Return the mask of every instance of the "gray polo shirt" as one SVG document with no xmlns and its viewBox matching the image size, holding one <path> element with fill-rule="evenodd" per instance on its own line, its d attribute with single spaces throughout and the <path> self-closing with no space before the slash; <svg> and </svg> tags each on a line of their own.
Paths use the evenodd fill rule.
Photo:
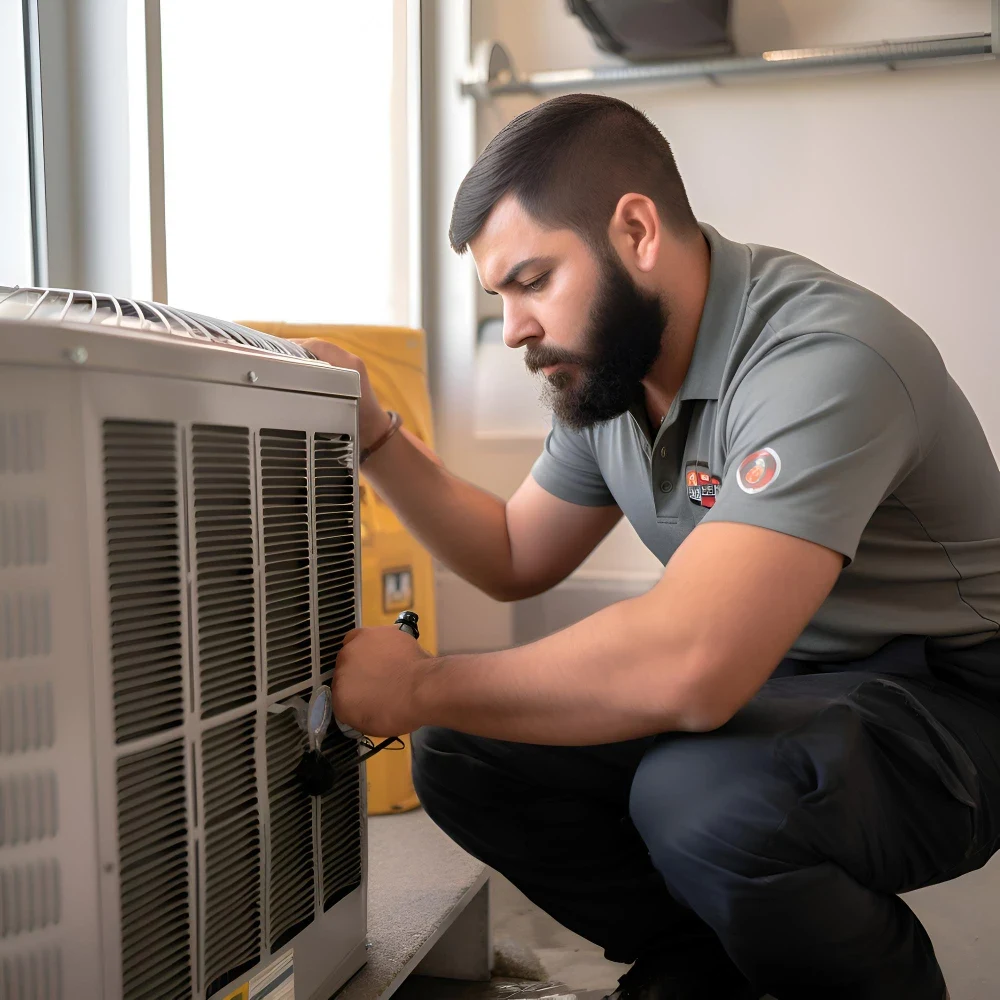
<svg viewBox="0 0 1000 1000">
<path fill-rule="evenodd" d="M 710 286 L 688 374 L 662 425 L 653 433 L 641 403 L 620 417 L 579 433 L 556 422 L 531 473 L 547 492 L 577 505 L 618 505 L 645 544 L 665 564 L 690 531 L 705 520 L 746 523 L 806 539 L 842 553 L 846 564 L 833 590 L 788 655 L 834 662 L 862 658 L 899 635 L 931 636 L 948 646 L 971 646 L 1000 633 L 1000 473 L 977 417 L 925 332 L 882 298 L 804 258 L 779 249 L 734 243 L 703 225 L 711 250 Z M 725 564 L 706 568 L 705 589 L 710 596 L 712 576 L 726 571 Z"/>
</svg>

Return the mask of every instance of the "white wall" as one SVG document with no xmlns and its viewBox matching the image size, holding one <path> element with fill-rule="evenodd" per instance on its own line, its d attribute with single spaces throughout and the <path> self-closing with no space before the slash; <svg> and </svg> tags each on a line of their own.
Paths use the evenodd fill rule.
<svg viewBox="0 0 1000 1000">
<path fill-rule="evenodd" d="M 1000 363 L 1000 316 L 996 294 L 1000 265 L 1000 61 L 732 84 L 616 89 L 610 92 L 646 110 L 671 141 L 697 215 L 734 239 L 783 246 L 805 254 L 885 295 L 927 329 L 981 416 L 995 451 L 1000 443 L 1000 398 L 995 390 Z M 745 0 L 734 5 L 734 35 L 742 53 L 770 49 L 990 30 L 990 6 L 986 0 L 879 0 Z M 587 66 L 615 60 L 598 53 L 581 23 L 567 14 L 563 0 L 473 0 L 472 38 L 501 40 L 521 71 Z M 588 566 L 603 572 L 646 570 L 650 564 L 626 531 L 618 531 Z M 479 108 L 479 144 L 534 101 L 520 97 L 500 99 Z M 513 483 L 528 469 L 536 445 L 523 445 L 504 463 L 504 486 Z M 476 441 L 469 441 L 469 454 L 457 456 L 469 471 L 481 475 Z"/>
</svg>

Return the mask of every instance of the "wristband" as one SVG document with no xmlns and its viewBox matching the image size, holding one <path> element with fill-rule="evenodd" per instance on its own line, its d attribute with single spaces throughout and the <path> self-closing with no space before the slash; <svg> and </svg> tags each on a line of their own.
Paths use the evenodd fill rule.
<svg viewBox="0 0 1000 1000">
<path fill-rule="evenodd" d="M 386 444 L 391 437 L 398 431 L 402 424 L 402 420 L 398 413 L 394 411 L 387 411 L 390 421 L 389 426 L 377 440 L 366 448 L 362 449 L 359 456 L 359 466 L 363 464 L 369 457 Z"/>
</svg>

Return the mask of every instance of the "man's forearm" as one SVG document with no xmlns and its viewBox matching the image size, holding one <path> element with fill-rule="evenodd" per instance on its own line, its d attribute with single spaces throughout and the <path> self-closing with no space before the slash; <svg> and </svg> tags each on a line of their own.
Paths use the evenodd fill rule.
<svg viewBox="0 0 1000 1000">
<path fill-rule="evenodd" d="M 621 741 L 667 731 L 704 728 L 697 703 L 701 666 L 691 645 L 671 641 L 661 615 L 647 595 L 608 607 L 565 630 L 528 645 L 492 653 L 438 657 L 425 663 L 417 687 L 418 714 L 426 723 L 505 740 L 566 745 L 585 745 Z"/>
<path fill-rule="evenodd" d="M 465 579 L 492 596 L 506 596 L 512 585 L 512 559 L 503 501 L 449 473 L 423 444 L 401 431 L 367 460 L 363 468 L 366 477 L 414 535 L 436 558 Z"/>
</svg>

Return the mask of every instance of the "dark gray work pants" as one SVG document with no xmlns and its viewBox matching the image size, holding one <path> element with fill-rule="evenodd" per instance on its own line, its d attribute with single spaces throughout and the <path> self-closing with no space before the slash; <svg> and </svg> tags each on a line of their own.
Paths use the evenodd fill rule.
<svg viewBox="0 0 1000 1000">
<path fill-rule="evenodd" d="M 930 940 L 916 917 L 897 894 L 981 868 L 995 851 L 1000 835 L 1000 701 L 970 694 L 928 664 L 923 639 L 904 637 L 865 661 L 834 670 L 787 659 L 755 698 L 724 727 L 706 734 L 671 734 L 619 744 L 566 748 L 495 741 L 430 727 L 414 735 L 414 778 L 425 810 L 459 845 L 503 874 L 560 923 L 604 948 L 608 959 L 627 963 L 650 951 L 681 965 L 696 953 L 732 970 L 731 961 L 754 986 L 783 1000 L 942 1000 L 945 985 Z M 959 682 L 978 674 L 1000 676 L 1000 641 L 963 653 Z"/>
</svg>

